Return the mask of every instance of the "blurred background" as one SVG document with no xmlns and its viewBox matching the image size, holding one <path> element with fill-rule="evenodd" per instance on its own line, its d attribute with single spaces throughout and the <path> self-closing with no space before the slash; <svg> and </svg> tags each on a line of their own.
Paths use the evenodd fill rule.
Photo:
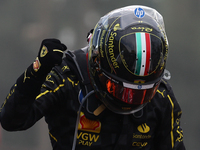
<svg viewBox="0 0 200 150">
<path fill-rule="evenodd" d="M 170 81 L 183 112 L 181 123 L 184 133 L 184 139 L 187 150 L 199 150 L 200 144 L 200 119 L 198 116 L 200 112 L 200 90 L 198 78 L 200 75 L 200 45 L 198 40 L 200 39 L 200 0 L 178 0 L 174 1 L 170 0 L 37 0 L 33 1 L 21 0 L 20 1 L 14 0 L 5 1 L 1 0 L 0 3 L 0 71 L 0 103 L 3 103 L 10 88 L 17 78 L 34 60 L 37 55 L 41 41 L 45 38 L 58 38 L 67 45 L 68 49 L 72 50 L 77 49 L 86 45 L 86 36 L 88 31 L 95 26 L 100 17 L 104 15 L 113 9 L 129 5 L 140 4 L 152 7 L 156 9 L 163 15 L 169 42 L 169 55 L 167 64 L 167 68 L 171 73 L 172 76 Z M 27 131 L 13 132 L 6 132 L 0 127 L 0 150 L 47 150 L 52 149 L 50 143 L 47 126 L 43 118 Z"/>
</svg>

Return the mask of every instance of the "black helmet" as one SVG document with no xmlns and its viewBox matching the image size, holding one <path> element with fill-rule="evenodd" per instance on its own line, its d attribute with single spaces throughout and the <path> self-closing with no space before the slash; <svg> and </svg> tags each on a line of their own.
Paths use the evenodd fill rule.
<svg viewBox="0 0 200 150">
<path fill-rule="evenodd" d="M 128 114 L 133 113 L 143 108 L 147 102 L 149 102 L 153 97 L 158 87 L 164 72 L 168 51 L 168 44 L 167 37 L 165 32 L 163 18 L 156 10 L 145 6 L 133 5 L 114 10 L 102 17 L 95 27 L 89 45 L 89 71 L 92 84 L 96 93 L 102 102 L 111 110 L 116 113 L 123 114 Z"/>
</svg>

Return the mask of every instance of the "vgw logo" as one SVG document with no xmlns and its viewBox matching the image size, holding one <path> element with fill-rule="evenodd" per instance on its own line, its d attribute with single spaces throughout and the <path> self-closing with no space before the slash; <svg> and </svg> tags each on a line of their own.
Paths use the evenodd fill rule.
<svg viewBox="0 0 200 150">
<path fill-rule="evenodd" d="M 81 131 L 77 134 L 78 144 L 86 146 L 92 146 L 92 144 L 98 142 L 98 140 L 100 136 L 99 134 L 101 130 L 101 122 L 97 120 L 90 120 L 86 118 L 83 112 L 80 112 L 80 121 L 78 126 L 78 130 Z"/>
<path fill-rule="evenodd" d="M 143 18 L 145 15 L 145 11 L 141 8 L 136 8 L 134 12 L 136 17 L 141 18 Z"/>
</svg>

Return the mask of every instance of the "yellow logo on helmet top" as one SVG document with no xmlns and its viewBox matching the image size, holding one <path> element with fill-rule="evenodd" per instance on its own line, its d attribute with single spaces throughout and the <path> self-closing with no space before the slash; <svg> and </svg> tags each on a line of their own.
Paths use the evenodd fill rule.
<svg viewBox="0 0 200 150">
<path fill-rule="evenodd" d="M 119 23 L 114 26 L 114 31 L 118 31 L 116 30 L 120 29 L 120 24 Z"/>
</svg>

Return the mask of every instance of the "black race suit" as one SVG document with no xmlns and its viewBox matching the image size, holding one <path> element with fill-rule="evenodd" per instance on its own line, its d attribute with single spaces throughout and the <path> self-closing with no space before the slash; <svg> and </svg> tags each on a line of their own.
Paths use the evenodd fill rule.
<svg viewBox="0 0 200 150">
<path fill-rule="evenodd" d="M 51 72 L 46 76 L 45 82 L 32 76 L 26 71 L 18 79 L 16 83 L 11 89 L 7 97 L 0 110 L 0 114 L 1 124 L 4 129 L 10 131 L 26 130 L 35 124 L 40 119 L 44 116 L 49 129 L 49 136 L 54 150 L 71 150 L 72 146 L 77 116 L 77 112 L 79 108 L 82 97 L 91 90 L 91 86 L 89 83 L 88 78 L 84 80 L 83 76 L 87 76 L 86 53 L 81 50 L 76 56 L 71 53 L 66 54 L 61 65 L 53 68 Z M 86 101 L 80 113 L 80 120 L 78 126 L 78 130 L 76 146 L 76 150 L 173 150 L 184 150 L 185 148 L 183 142 L 183 132 L 180 126 L 180 119 L 182 112 L 178 103 L 168 82 L 163 79 L 158 89 L 154 98 L 140 111 L 134 114 L 124 115 L 116 114 L 107 109 L 106 109 L 98 116 L 93 115 L 91 112 L 98 107 L 101 103 L 94 94 Z M 82 75 L 79 74 L 81 70 Z"/>
</svg>

